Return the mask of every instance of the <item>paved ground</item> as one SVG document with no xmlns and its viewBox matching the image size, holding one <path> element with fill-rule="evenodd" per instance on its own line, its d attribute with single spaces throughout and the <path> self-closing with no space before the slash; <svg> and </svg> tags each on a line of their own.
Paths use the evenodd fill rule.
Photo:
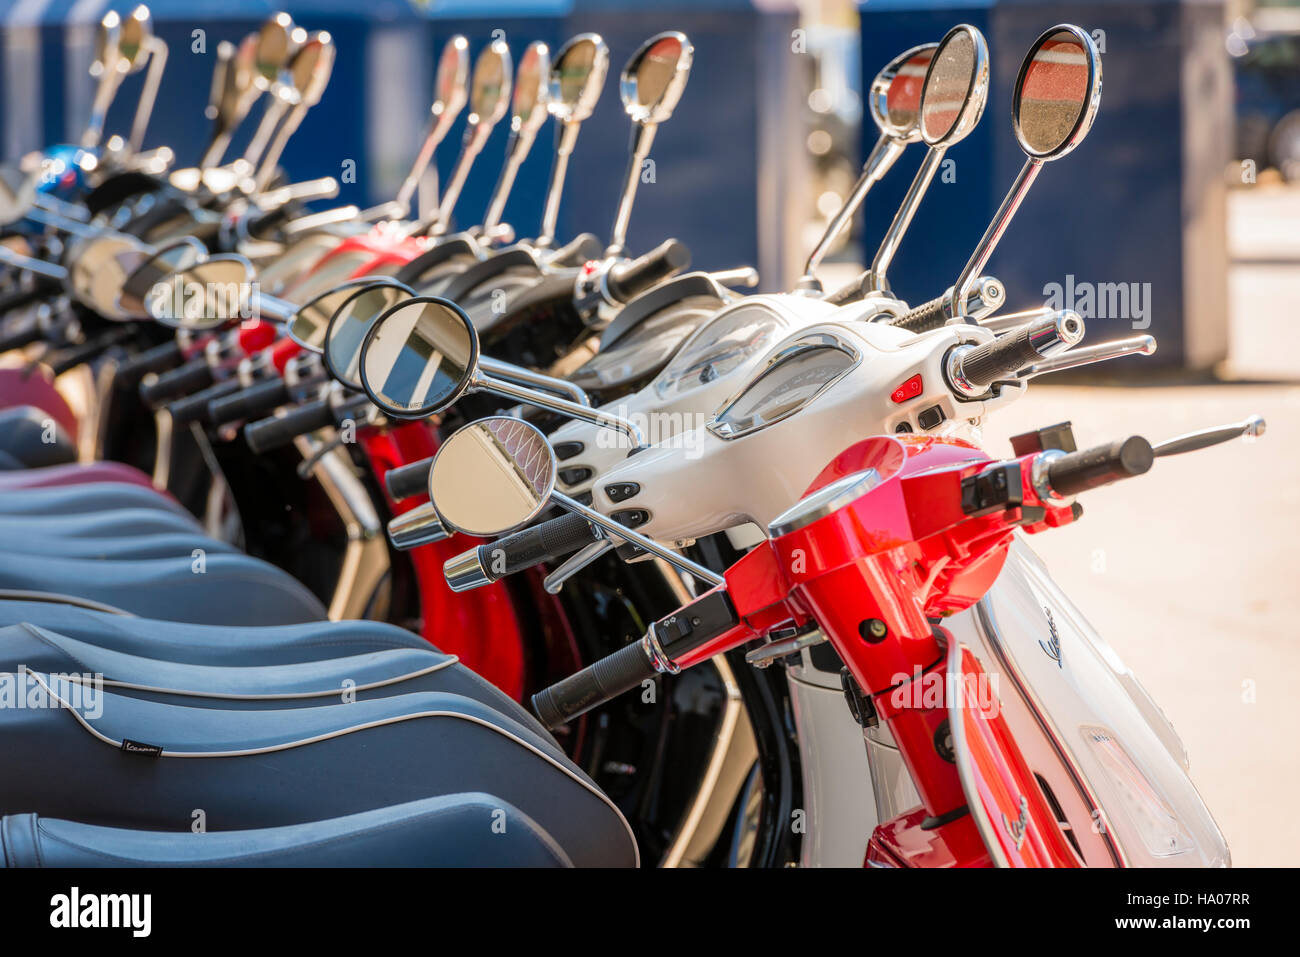
<svg viewBox="0 0 1300 957">
<path fill-rule="evenodd" d="M 1150 387 L 1039 386 L 992 421 L 986 434 L 989 450 L 1006 449 L 1006 437 L 1035 426 L 1072 419 L 1080 447 L 1137 432 L 1154 440 L 1260 413 L 1269 423 L 1265 438 L 1158 461 L 1148 477 L 1088 494 L 1081 523 L 1032 540 L 1060 582 L 1159 702 L 1179 731 L 1190 754 L 1193 777 L 1230 843 L 1235 865 L 1300 865 L 1300 821 L 1293 800 L 1300 787 L 1300 629 L 1300 378 L 1300 191 L 1262 188 L 1231 195 L 1233 325 L 1228 369 L 1239 383 Z"/>
</svg>

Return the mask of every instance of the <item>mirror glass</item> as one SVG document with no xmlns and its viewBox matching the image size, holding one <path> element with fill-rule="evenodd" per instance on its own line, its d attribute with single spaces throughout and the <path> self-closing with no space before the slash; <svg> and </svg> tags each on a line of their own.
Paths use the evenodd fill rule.
<svg viewBox="0 0 1300 957">
<path fill-rule="evenodd" d="M 590 116 L 602 90 L 608 70 L 609 60 L 608 49 L 600 36 L 588 33 L 579 35 L 569 40 L 558 53 L 550 72 L 550 101 L 547 108 L 562 122 L 581 122 Z"/>
<path fill-rule="evenodd" d="M 305 349 L 317 353 L 323 353 L 327 327 L 334 311 L 360 288 L 377 281 L 369 278 L 358 278 L 346 281 L 312 298 L 295 310 L 286 327 L 287 335 Z"/>
<path fill-rule="evenodd" d="M 545 506 L 553 490 L 556 474 L 556 460 L 549 445 L 539 429 L 520 419 L 496 416 L 475 421 L 459 430 L 443 443 L 430 470 L 429 487 L 431 500 L 444 524 L 460 532 L 480 537 L 494 537 L 532 521 Z"/>
<path fill-rule="evenodd" d="M 327 369 L 333 377 L 350 388 L 360 392 L 363 388 L 359 369 L 362 344 L 366 334 L 377 318 L 416 294 L 409 287 L 394 280 L 380 283 L 369 280 L 362 289 L 354 289 L 337 304 L 328 318 L 325 336 L 324 355 Z"/>
<path fill-rule="evenodd" d="M 311 34 L 293 56 L 289 67 L 292 86 L 300 93 L 301 102 L 308 105 L 315 105 L 322 95 L 331 75 L 335 52 L 330 33 L 319 31 Z"/>
<path fill-rule="evenodd" d="M 140 5 L 123 21 L 117 47 L 121 58 L 120 68 L 123 72 L 133 72 L 142 67 L 147 59 L 147 54 L 143 55 L 146 44 L 152 34 L 152 26 L 150 12 L 146 6 Z"/>
<path fill-rule="evenodd" d="M 478 355 L 477 337 L 468 317 L 452 302 L 434 297 L 418 297 L 402 303 L 384 313 L 376 320 L 363 341 L 360 363 L 361 379 L 364 390 L 382 410 L 398 417 L 416 418 L 431 414 L 454 401 L 468 387 L 474 374 Z"/>
<path fill-rule="evenodd" d="M 548 84 L 550 69 L 549 50 L 545 43 L 534 42 L 529 45 L 521 59 L 517 72 L 511 106 L 513 132 L 529 129 L 538 129 L 547 115 Z"/>
<path fill-rule="evenodd" d="M 630 59 L 623 72 L 620 87 L 625 108 L 634 121 L 641 123 L 657 123 L 666 120 L 673 112 L 688 79 L 694 50 L 685 35 L 675 32 L 667 32 L 652 38 Z"/>
<path fill-rule="evenodd" d="M 464 36 L 458 35 L 449 40 L 444 46 L 438 62 L 435 80 L 435 99 L 431 110 L 436 117 L 446 113 L 457 114 L 466 102 L 469 70 L 468 41 Z"/>
<path fill-rule="evenodd" d="M 201 242 L 193 237 L 186 237 L 176 242 L 165 246 L 144 260 L 125 280 L 118 298 L 118 309 L 122 314 L 140 318 L 149 317 L 149 312 L 144 299 L 156 284 L 172 274 L 189 268 L 207 256 L 207 250 Z"/>
<path fill-rule="evenodd" d="M 924 141 L 931 145 L 952 145 L 972 128 L 982 112 L 987 91 L 987 58 L 982 35 L 971 26 L 959 26 L 951 31 L 940 44 L 929 66 L 921 97 L 921 130 Z"/>
<path fill-rule="evenodd" d="M 252 295 L 254 270 L 248 260 L 234 254 L 222 254 L 206 259 L 168 277 L 153 286 L 145 298 L 147 313 L 162 324 L 177 328 L 206 329 L 222 325 L 232 320 L 254 318 Z"/>
<path fill-rule="evenodd" d="M 475 64 L 469 98 L 471 114 L 470 123 L 481 122 L 491 125 L 500 120 L 506 111 L 510 95 L 512 66 L 508 47 L 504 41 L 498 40 L 489 45 L 479 56 Z"/>
<path fill-rule="evenodd" d="M 1021 66 L 1014 97 L 1013 112 L 1015 129 L 1022 148 L 1033 157 L 1056 158 L 1071 150 L 1086 135 L 1095 115 L 1101 84 L 1100 59 L 1090 38 L 1076 28 L 1059 27 L 1050 31 L 1037 42 Z"/>
<path fill-rule="evenodd" d="M 287 65 L 294 51 L 295 45 L 293 38 L 294 24 L 289 14 L 281 12 L 276 14 L 263 24 L 258 32 L 254 58 L 255 82 L 260 89 L 266 90 L 276 81 L 280 73 Z"/>
<path fill-rule="evenodd" d="M 919 139 L 919 124 L 921 93 L 929 64 L 938 47 L 938 43 L 931 43 L 908 51 L 893 61 L 876 76 L 871 89 L 870 104 L 873 118 L 881 131 L 897 139 Z"/>
</svg>

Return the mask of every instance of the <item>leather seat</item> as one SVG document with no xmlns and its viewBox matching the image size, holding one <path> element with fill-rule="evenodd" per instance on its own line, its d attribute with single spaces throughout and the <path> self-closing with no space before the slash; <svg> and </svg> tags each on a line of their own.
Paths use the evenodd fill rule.
<svg viewBox="0 0 1300 957">
<path fill-rule="evenodd" d="M 68 637 L 123 654 L 166 661 L 216 667 L 292 664 L 394 649 L 429 649 L 427 641 L 396 626 L 371 621 L 316 621 L 300 624 L 228 627 L 204 623 L 183 623 L 94 610 L 61 601 L 31 600 L 0 600 L 0 627 L 28 622 Z"/>
<path fill-rule="evenodd" d="M 187 827 L 193 810 L 202 809 L 209 823 L 232 829 L 281 827 L 349 815 L 428 798 L 477 791 L 498 796 L 536 821 L 578 866 L 629 866 L 638 863 L 635 842 L 623 815 L 533 722 L 523 723 L 466 696 L 430 691 L 310 708 L 241 711 L 190 707 L 133 698 L 107 689 L 94 693 L 70 679 L 30 673 L 0 676 L 0 699 L 8 695 L 10 707 L 0 707 L 0 763 L 0 815 L 33 813 L 103 826 L 152 830 Z"/>
<path fill-rule="evenodd" d="M 23 469 L 0 473 L 0 491 L 5 493 L 19 489 L 53 487 L 114 482 L 136 485 L 147 488 L 152 487 L 151 478 L 143 472 L 126 464 L 105 461 L 84 464 L 80 463 Z"/>
<path fill-rule="evenodd" d="M 128 483 L 112 482 L 91 482 L 48 487 L 6 489 L 0 499 L 0 516 L 39 516 L 48 517 L 77 514 L 85 515 L 120 509 L 158 509 L 193 521 L 192 516 L 174 499 L 155 490 Z"/>
<path fill-rule="evenodd" d="M 0 859 L 6 867 L 362 867 L 572 867 L 568 854 L 532 818 L 501 798 L 478 792 L 450 794 L 319 822 L 273 828 L 202 833 L 146 831 L 95 826 L 30 814 L 12 815 L 0 819 Z"/>
<path fill-rule="evenodd" d="M 113 559 L 128 560 L 192 557 L 195 549 L 211 552 L 239 554 L 239 550 L 232 545 L 206 536 L 193 533 L 157 533 L 137 536 L 128 535 L 87 538 L 76 536 L 55 537 L 33 536 L 14 543 L 11 550 L 24 554 L 71 558 L 109 560 Z"/>
<path fill-rule="evenodd" d="M 526 725 L 535 720 L 520 705 L 450 656 L 421 640 L 418 647 L 355 650 L 289 662 L 263 663 L 256 660 L 217 665 L 168 660 L 166 648 L 155 648 L 152 656 L 126 653 L 71 637 L 32 622 L 0 627 L 0 673 L 26 669 L 40 673 L 94 675 L 110 685 L 114 693 L 192 707 L 209 707 L 236 710 L 305 707 L 425 691 L 452 693 L 476 700 Z M 316 630 L 319 635 L 334 630 L 328 621 Z"/>
<path fill-rule="evenodd" d="M 238 553 L 219 552 L 164 558 L 101 561 L 93 559 L 0 552 L 0 591 L 49 592 L 74 595 L 140 615 L 175 621 L 198 621 L 221 625 L 286 624 L 324 619 L 327 610 L 307 588 L 269 563 Z"/>
<path fill-rule="evenodd" d="M 55 538 L 79 537 L 84 538 L 101 538 L 173 533 L 202 535 L 202 531 L 193 519 L 164 509 L 150 507 L 113 509 L 81 514 L 68 514 L 52 516 L 30 515 L 0 515 L 0 540 L 9 545 L 36 537 Z"/>
</svg>

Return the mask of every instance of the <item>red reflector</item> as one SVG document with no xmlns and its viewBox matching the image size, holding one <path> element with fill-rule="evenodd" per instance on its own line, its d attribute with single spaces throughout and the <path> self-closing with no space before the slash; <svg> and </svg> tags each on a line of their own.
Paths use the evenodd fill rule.
<svg viewBox="0 0 1300 957">
<path fill-rule="evenodd" d="M 891 393 L 891 400 L 895 403 L 900 403 L 916 397 L 922 394 L 923 388 L 922 376 L 917 374 L 907 380 Z"/>
</svg>

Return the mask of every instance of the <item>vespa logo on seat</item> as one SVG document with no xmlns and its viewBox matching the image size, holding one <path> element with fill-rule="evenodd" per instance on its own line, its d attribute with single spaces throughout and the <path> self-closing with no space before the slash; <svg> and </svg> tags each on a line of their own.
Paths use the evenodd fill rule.
<svg viewBox="0 0 1300 957">
<path fill-rule="evenodd" d="M 1029 815 L 1028 799 L 1022 795 L 1019 802 L 1019 814 L 1016 820 L 1011 821 L 1002 813 L 1002 819 L 1004 826 L 1014 842 L 1017 852 L 1021 849 L 1025 840 Z"/>
<path fill-rule="evenodd" d="M 1050 609 L 1045 607 L 1044 611 L 1046 615 L 1050 631 L 1050 637 L 1047 641 L 1039 640 L 1038 644 L 1050 658 L 1056 661 L 1059 668 L 1063 668 L 1060 645 L 1059 633 Z"/>
</svg>

